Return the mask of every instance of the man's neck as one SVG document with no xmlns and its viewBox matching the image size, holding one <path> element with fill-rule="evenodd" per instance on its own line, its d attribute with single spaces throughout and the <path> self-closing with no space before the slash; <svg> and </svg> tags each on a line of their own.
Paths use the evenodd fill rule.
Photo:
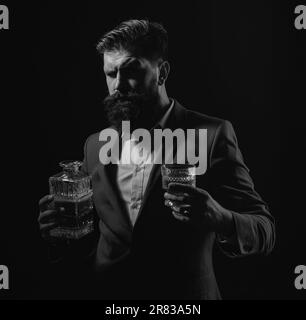
<svg viewBox="0 0 306 320">
<path fill-rule="evenodd" d="M 170 105 L 170 100 L 168 96 L 165 88 L 163 88 L 159 95 L 158 104 L 159 102 L 160 109 L 164 109 L 164 110 L 168 108 Z"/>
<path fill-rule="evenodd" d="M 158 117 L 159 117 L 163 114 L 164 114 L 171 104 L 171 102 L 166 92 L 164 91 L 163 93 L 159 95 L 159 98 L 157 103 L 156 112 L 156 119 L 154 120 L 158 121 Z"/>
</svg>

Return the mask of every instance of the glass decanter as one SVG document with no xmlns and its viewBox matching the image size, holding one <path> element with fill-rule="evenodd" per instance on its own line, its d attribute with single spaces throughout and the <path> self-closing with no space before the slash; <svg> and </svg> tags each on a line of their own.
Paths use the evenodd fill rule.
<svg viewBox="0 0 306 320">
<path fill-rule="evenodd" d="M 92 191 L 91 186 L 91 177 L 79 170 L 83 162 L 77 161 L 66 160 L 59 163 L 59 164 L 63 169 L 63 171 L 49 178 L 49 182 L 50 194 L 54 196 L 54 206 L 57 210 L 62 207 L 65 209 L 64 212 L 59 211 L 60 217 L 59 226 L 50 231 L 50 236 L 58 238 L 75 239 L 79 239 L 92 232 L 94 228 Z"/>
</svg>

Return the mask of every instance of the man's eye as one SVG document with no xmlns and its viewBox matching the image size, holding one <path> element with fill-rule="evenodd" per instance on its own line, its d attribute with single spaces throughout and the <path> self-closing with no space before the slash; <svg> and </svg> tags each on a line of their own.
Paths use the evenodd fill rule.
<svg viewBox="0 0 306 320">
<path fill-rule="evenodd" d="M 136 78 L 138 73 L 137 70 L 136 70 L 132 68 L 128 68 L 124 69 L 122 73 L 123 73 L 126 78 Z"/>
<path fill-rule="evenodd" d="M 114 72 L 110 72 L 106 73 L 107 76 L 111 78 L 115 78 L 116 77 L 116 73 Z"/>
</svg>

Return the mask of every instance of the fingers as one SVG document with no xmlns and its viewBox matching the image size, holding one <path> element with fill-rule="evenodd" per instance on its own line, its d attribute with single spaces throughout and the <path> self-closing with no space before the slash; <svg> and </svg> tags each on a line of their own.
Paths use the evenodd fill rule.
<svg viewBox="0 0 306 320">
<path fill-rule="evenodd" d="M 51 223 L 49 223 L 47 224 L 41 225 L 40 232 L 41 230 L 41 235 L 44 240 L 50 243 L 56 243 L 61 242 L 60 239 L 55 237 L 51 235 L 51 231 L 57 227 L 58 227 L 58 224 L 55 222 Z"/>
<path fill-rule="evenodd" d="M 191 201 L 191 196 L 186 193 L 182 194 L 172 194 L 168 192 L 167 191 L 164 195 L 164 198 L 167 200 L 179 201 L 184 202 L 182 201 L 187 202 Z"/>
<path fill-rule="evenodd" d="M 198 198 L 207 199 L 211 198 L 209 194 L 206 190 L 198 188 L 195 187 L 190 185 L 178 183 L 169 183 L 167 193 L 170 194 L 174 194 L 177 196 L 184 196 L 186 201 L 187 201 Z"/>
<path fill-rule="evenodd" d="M 49 231 L 59 226 L 59 223 L 55 221 L 53 222 L 42 224 L 40 224 L 40 229 L 41 233 L 45 236 L 49 236 Z"/>
<path fill-rule="evenodd" d="M 170 208 L 175 212 L 182 215 L 182 214 L 187 215 L 191 212 L 191 205 L 187 204 L 182 204 L 182 203 L 170 200 L 165 200 L 165 206 L 169 207 Z"/>
<path fill-rule="evenodd" d="M 177 214 L 184 215 L 190 215 L 191 210 L 191 206 L 189 205 L 180 205 L 174 204 L 172 207 L 172 211 L 176 212 Z"/>
<path fill-rule="evenodd" d="M 180 193 L 184 194 L 185 193 L 191 195 L 197 194 L 198 192 L 196 187 L 190 185 L 179 183 L 170 183 L 168 186 L 168 192 L 171 193 Z"/>
<path fill-rule="evenodd" d="M 172 215 L 178 220 L 182 222 L 188 222 L 190 221 L 191 211 L 191 205 L 187 204 L 183 204 L 174 200 L 168 199 L 166 199 L 165 202 L 165 206 L 170 207 L 168 208 L 172 209 Z"/>
<path fill-rule="evenodd" d="M 174 205 L 174 201 L 169 200 L 165 200 L 164 204 L 166 204 L 164 205 L 170 208 L 172 208 Z"/>
<path fill-rule="evenodd" d="M 46 211 L 48 209 L 48 205 L 52 202 L 54 197 L 51 195 L 48 195 L 44 196 L 44 197 L 40 199 L 39 204 L 39 208 L 40 212 Z"/>
<path fill-rule="evenodd" d="M 38 218 L 38 222 L 41 224 L 47 223 L 50 222 L 55 219 L 59 216 L 59 212 L 56 210 L 47 210 L 45 211 L 40 213 Z M 59 208 L 61 209 L 60 212 L 62 212 L 64 211 L 63 208 Z"/>
<path fill-rule="evenodd" d="M 188 215 L 183 215 L 176 212 L 177 211 L 172 211 L 173 216 L 178 220 L 184 222 L 188 222 L 190 221 L 190 217 L 186 216 Z"/>
</svg>

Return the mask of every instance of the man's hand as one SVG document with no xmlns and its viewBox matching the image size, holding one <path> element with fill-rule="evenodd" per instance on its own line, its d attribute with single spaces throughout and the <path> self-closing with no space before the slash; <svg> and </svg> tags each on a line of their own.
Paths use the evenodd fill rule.
<svg viewBox="0 0 306 320">
<path fill-rule="evenodd" d="M 54 208 L 53 197 L 52 195 L 47 195 L 43 197 L 42 197 L 39 202 L 39 209 L 40 211 L 38 219 L 39 226 L 42 237 L 46 240 L 51 242 L 55 242 L 57 240 L 50 236 L 50 231 L 55 228 L 59 225 L 60 217 L 60 213 L 64 211 L 64 208 L 56 209 Z"/>
<path fill-rule="evenodd" d="M 235 231 L 234 223 L 232 213 L 228 210 L 222 207 L 218 202 L 213 199 L 207 191 L 188 185 L 177 183 L 170 183 L 167 191 L 164 195 L 165 199 L 165 205 L 171 208 L 174 217 L 179 220 L 193 225 L 200 230 L 204 227 L 208 228 L 222 235 L 227 236 L 232 235 Z"/>
</svg>

